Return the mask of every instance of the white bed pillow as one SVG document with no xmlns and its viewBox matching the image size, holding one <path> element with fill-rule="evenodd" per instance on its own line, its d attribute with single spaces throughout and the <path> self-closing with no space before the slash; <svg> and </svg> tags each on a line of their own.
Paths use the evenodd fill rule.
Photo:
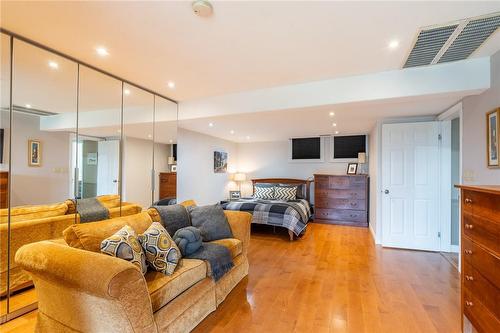
<svg viewBox="0 0 500 333">
<path fill-rule="evenodd" d="M 284 186 L 280 185 L 278 185 L 274 187 L 274 196 L 275 200 L 287 201 L 290 200 L 296 200 L 297 198 L 297 191 L 298 187 L 296 186 L 292 186 L 288 185 Z"/>
</svg>

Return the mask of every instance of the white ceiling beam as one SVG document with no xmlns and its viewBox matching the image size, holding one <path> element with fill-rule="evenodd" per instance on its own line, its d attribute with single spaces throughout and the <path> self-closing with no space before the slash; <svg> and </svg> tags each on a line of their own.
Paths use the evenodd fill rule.
<svg viewBox="0 0 500 333">
<path fill-rule="evenodd" d="M 193 100 L 184 101 L 179 103 L 179 119 L 181 120 L 248 113 L 319 106 L 393 99 L 433 95 L 437 96 L 460 92 L 470 94 L 477 94 L 490 87 L 490 57 L 485 57 L 429 66 L 412 68 L 327 80 L 249 91 Z"/>
</svg>

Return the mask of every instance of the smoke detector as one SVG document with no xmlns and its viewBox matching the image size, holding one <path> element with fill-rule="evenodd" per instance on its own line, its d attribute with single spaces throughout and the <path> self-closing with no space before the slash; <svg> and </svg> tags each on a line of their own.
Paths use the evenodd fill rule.
<svg viewBox="0 0 500 333">
<path fill-rule="evenodd" d="M 192 3 L 192 8 L 195 14 L 201 17 L 206 17 L 211 16 L 213 12 L 213 8 L 209 1 L 205 0 L 197 0 Z"/>
</svg>

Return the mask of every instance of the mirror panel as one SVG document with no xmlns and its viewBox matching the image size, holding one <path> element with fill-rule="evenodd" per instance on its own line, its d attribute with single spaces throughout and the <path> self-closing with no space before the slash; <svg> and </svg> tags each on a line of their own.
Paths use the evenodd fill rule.
<svg viewBox="0 0 500 333">
<path fill-rule="evenodd" d="M 155 147 L 154 160 L 155 178 L 154 201 L 176 199 L 177 189 L 176 164 L 177 140 L 177 104 L 169 100 L 157 96 L 155 106 Z"/>
<path fill-rule="evenodd" d="M 74 144 L 74 148 L 77 152 L 77 157 L 73 164 L 77 176 L 75 198 L 93 198 L 98 196 L 109 195 L 114 196 L 109 208 L 119 209 L 120 180 L 121 134 L 122 82 L 85 66 L 80 66 L 79 108 L 78 123 L 78 137 Z"/>
<path fill-rule="evenodd" d="M 9 145 L 10 121 L 10 36 L 1 33 L 0 58 L 0 137 L 0 316 L 7 314 L 7 302 L 8 292 L 7 288 L 8 260 L 7 256 L 8 250 L 8 185 L 9 159 Z"/>
<path fill-rule="evenodd" d="M 123 169 L 123 201 L 122 209 L 125 213 L 129 203 L 139 205 L 144 208 L 148 208 L 152 203 L 152 184 L 153 154 L 153 145 L 154 95 L 131 85 L 125 84 L 124 89 L 123 126 L 123 144 L 124 150 Z"/>
<path fill-rule="evenodd" d="M 67 59 L 19 40 L 15 39 L 13 45 L 13 80 L 12 84 L 13 108 L 11 123 L 11 158 L 10 179 L 11 183 L 10 202 L 10 258 L 9 277 L 10 300 L 9 313 L 36 302 L 36 294 L 29 275 L 16 266 L 14 259 L 16 251 L 25 244 L 50 239 L 61 238 L 63 230 L 76 221 L 76 215 L 71 209 L 72 190 L 73 186 L 70 165 L 72 159 L 71 138 L 75 133 L 77 124 L 76 107 L 78 65 Z M 26 214 L 26 209 L 30 210 L 31 214 Z"/>
</svg>

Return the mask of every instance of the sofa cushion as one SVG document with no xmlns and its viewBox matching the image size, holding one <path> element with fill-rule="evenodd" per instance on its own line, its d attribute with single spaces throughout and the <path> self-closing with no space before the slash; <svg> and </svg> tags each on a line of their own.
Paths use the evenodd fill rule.
<svg viewBox="0 0 500 333">
<path fill-rule="evenodd" d="M 142 234 L 151 225 L 152 221 L 149 215 L 146 212 L 137 214 L 125 216 L 97 222 L 93 222 L 82 224 L 75 224 L 70 226 L 63 231 L 63 236 L 67 244 L 72 247 L 83 249 L 95 252 L 100 252 L 100 246 L 102 241 L 115 233 L 125 225 L 129 225 L 138 234 Z"/>
<path fill-rule="evenodd" d="M 192 206 L 187 208 L 191 218 L 191 224 L 196 228 L 200 229 L 203 241 L 208 242 L 219 239 L 227 238 L 231 238 L 233 237 L 229 223 L 220 204 L 214 204 L 216 205 L 198 206 Z"/>
<path fill-rule="evenodd" d="M 181 259 L 175 272 L 171 275 L 167 275 L 154 271 L 148 271 L 145 276 L 148 289 L 151 299 L 152 306 L 154 312 L 158 310 L 176 297 L 207 276 L 207 266 L 203 261 L 195 259 Z"/>
<path fill-rule="evenodd" d="M 45 205 L 36 205 L 22 206 L 16 207 L 11 209 L 11 222 L 17 222 L 58 216 L 65 215 L 69 207 L 64 203 L 57 203 L 59 204 Z M 6 223 L 8 219 L 8 209 L 0 209 L 0 223 Z"/>
<path fill-rule="evenodd" d="M 147 268 L 146 259 L 144 251 L 138 239 L 135 231 L 127 225 L 111 236 L 103 240 L 101 244 L 101 252 L 105 254 L 119 258 L 130 262 L 141 270 L 142 274 L 146 274 Z"/>
<path fill-rule="evenodd" d="M 232 258 L 234 258 L 241 254 L 243 245 L 241 241 L 235 238 L 226 238 L 224 239 L 217 240 L 210 242 L 217 244 L 222 245 L 226 247 L 230 250 Z"/>
<path fill-rule="evenodd" d="M 172 275 L 181 257 L 181 253 L 179 249 L 164 227 L 159 222 L 153 222 L 145 232 L 139 235 L 139 240 L 146 256 L 148 266 L 155 270 L 168 275 Z"/>
</svg>

